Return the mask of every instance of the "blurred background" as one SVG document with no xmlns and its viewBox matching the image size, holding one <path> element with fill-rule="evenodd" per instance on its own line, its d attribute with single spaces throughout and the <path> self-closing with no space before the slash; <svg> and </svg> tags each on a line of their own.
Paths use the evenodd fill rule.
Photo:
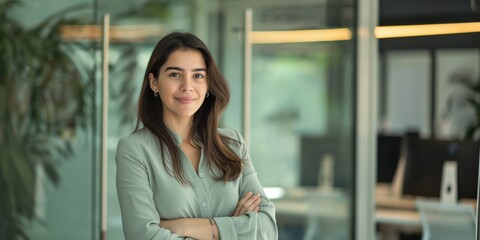
<svg viewBox="0 0 480 240">
<path fill-rule="evenodd" d="M 124 239 L 115 182 L 115 153 L 118 140 L 132 132 L 136 124 L 136 101 L 150 54 L 159 39 L 172 31 L 192 32 L 205 41 L 231 88 L 231 100 L 220 125 L 243 132 L 261 183 L 276 206 L 280 239 L 422 239 L 421 212 L 416 201 L 427 198 L 439 202 L 443 163 L 448 160 L 456 160 L 458 180 L 458 199 L 476 200 L 478 160 L 479 114 L 480 18 L 477 0 L 396 1 L 316 0 L 279 1 L 275 0 L 109 0 L 25 0 L 19 1 L 3 0 L 0 4 L 0 50 L 1 54 L 0 93 L 0 176 L 1 204 L 0 239 L 13 239 L 23 235 L 35 240 L 70 239 Z M 409 153 L 411 139 L 428 141 L 425 148 Z M 421 188 L 411 190 L 425 175 L 431 176 Z M 424 149 L 425 164 L 415 160 Z M 436 169 L 429 174 L 423 169 Z"/>
</svg>

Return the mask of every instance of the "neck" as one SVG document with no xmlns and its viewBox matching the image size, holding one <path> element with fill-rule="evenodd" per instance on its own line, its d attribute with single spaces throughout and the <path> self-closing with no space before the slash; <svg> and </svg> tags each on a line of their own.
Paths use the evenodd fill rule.
<svg viewBox="0 0 480 240">
<path fill-rule="evenodd" d="M 168 119 L 164 119 L 164 122 L 167 127 L 176 133 L 179 134 L 182 139 L 183 142 L 189 142 L 190 140 L 192 124 L 193 124 L 193 118 L 190 118 L 186 119 L 174 119 L 176 120 Z"/>
</svg>

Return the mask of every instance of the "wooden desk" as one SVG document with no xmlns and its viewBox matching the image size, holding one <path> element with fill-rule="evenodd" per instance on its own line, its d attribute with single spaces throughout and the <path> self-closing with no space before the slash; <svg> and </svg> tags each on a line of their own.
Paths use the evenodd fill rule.
<svg viewBox="0 0 480 240">
<path fill-rule="evenodd" d="M 375 214 L 375 223 L 380 224 L 391 225 L 413 227 L 421 227 L 421 222 L 419 214 L 416 210 L 405 210 L 385 209 L 376 209 Z"/>
<path fill-rule="evenodd" d="M 375 198 L 376 202 L 375 218 L 375 222 L 377 226 L 377 232 L 379 235 L 378 240 L 393 240 L 398 239 L 399 233 L 416 234 L 421 234 L 422 230 L 420 215 L 417 211 L 416 206 L 416 200 L 422 199 L 419 197 L 407 196 L 399 197 L 393 196 L 390 191 L 382 186 L 379 189 L 378 185 Z M 464 204 L 469 204 L 475 207 L 476 199 L 463 199 L 458 202 Z M 432 200 L 438 201 L 438 198 L 422 198 Z"/>
<path fill-rule="evenodd" d="M 399 233 L 414 234 L 420 234 L 422 233 L 420 216 L 415 207 L 414 203 L 411 203 L 410 200 L 405 201 L 401 199 L 391 201 L 389 204 L 383 202 L 376 206 L 375 215 L 375 221 L 377 228 L 378 240 L 395 240 L 399 239 Z M 396 209 L 395 204 L 398 204 Z"/>
<path fill-rule="evenodd" d="M 421 222 L 419 213 L 417 212 L 415 204 L 417 199 L 413 197 L 398 197 L 393 195 L 390 186 L 377 185 L 375 197 L 375 221 L 377 229 L 378 240 L 394 240 L 399 239 L 399 233 L 416 234 L 421 234 Z"/>
<path fill-rule="evenodd" d="M 376 209 L 375 214 L 375 220 L 377 228 L 377 240 L 395 240 L 399 239 L 399 233 L 410 234 L 421 234 L 422 230 L 420 217 L 417 211 L 413 210 L 403 210 L 381 209 Z"/>
<path fill-rule="evenodd" d="M 310 216 L 315 216 L 336 219 L 340 218 L 341 219 L 347 218 L 349 209 L 348 200 L 343 194 L 335 192 L 329 193 L 324 193 L 314 189 L 294 189 L 290 191 L 286 191 L 288 194 L 281 198 L 272 200 L 275 206 L 277 216 L 280 217 L 296 218 L 297 220 L 301 218 L 306 219 Z"/>
<path fill-rule="evenodd" d="M 416 206 L 415 206 L 417 198 L 413 197 L 398 197 L 381 195 L 377 195 L 375 199 L 375 204 L 376 208 L 387 209 L 391 209 L 412 210 L 416 210 Z"/>
</svg>

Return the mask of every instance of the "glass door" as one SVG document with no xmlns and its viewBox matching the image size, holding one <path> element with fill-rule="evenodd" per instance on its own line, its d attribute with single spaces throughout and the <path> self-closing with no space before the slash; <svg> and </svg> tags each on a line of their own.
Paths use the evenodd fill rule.
<svg viewBox="0 0 480 240">
<path fill-rule="evenodd" d="M 62 10 L 70 9 L 65 18 L 79 15 L 83 21 L 65 24 L 61 28 L 61 37 L 67 47 L 72 47 L 73 51 L 68 54 L 76 63 L 87 65 L 88 72 L 85 73 L 85 127 L 76 129 L 71 145 L 73 154 L 56 164 L 60 179 L 58 186 L 54 186 L 48 181 L 45 173 L 38 171 L 35 210 L 38 220 L 29 225 L 25 232 L 33 239 L 90 239 L 94 240 L 115 239 L 124 239 L 118 199 L 115 184 L 115 159 L 116 147 L 119 139 L 134 131 L 136 120 L 136 104 L 143 78 L 144 70 L 152 50 L 159 39 L 168 32 L 178 28 L 184 31 L 192 31 L 189 18 L 173 19 L 178 15 L 190 12 L 194 5 L 189 1 L 178 1 L 174 2 L 145 0 L 139 1 L 116 0 L 112 1 L 50 0 L 43 4 L 28 0 L 13 14 L 27 26 L 34 26 L 44 19 Z M 78 48 L 70 46 L 76 44 L 83 46 Z"/>
<path fill-rule="evenodd" d="M 62 179 L 59 189 L 47 184 L 39 209 L 45 213 L 44 222 L 29 229 L 33 239 L 124 239 L 122 230 L 119 206 L 115 185 L 115 156 L 118 140 L 134 131 L 136 120 L 136 103 L 146 64 L 157 41 L 168 32 L 183 31 L 194 33 L 206 42 L 230 85 L 231 101 L 222 118 L 222 126 L 241 131 L 249 144 L 250 154 L 261 182 L 276 207 L 280 239 L 353 239 L 355 135 L 355 37 L 356 0 L 238 1 L 231 0 L 133 1 L 124 0 L 104 1 L 92 1 L 91 21 L 74 33 L 85 33 L 90 55 L 79 56 L 90 63 L 93 70 L 90 97 L 90 118 L 88 127 L 77 133 L 78 137 L 73 145 L 76 153 L 71 160 L 62 163 L 59 169 Z M 48 4 L 28 12 L 41 12 L 66 1 L 52 0 Z M 102 46 L 102 32 L 104 21 L 109 18 L 107 44 Z M 104 99 L 102 94 L 103 80 L 108 80 L 108 98 Z M 107 131 L 102 133 L 103 126 Z"/>
<path fill-rule="evenodd" d="M 220 55 L 222 69 L 230 84 L 232 91 L 232 100 L 223 118 L 223 125 L 242 131 L 249 146 L 250 154 L 258 173 L 258 177 L 275 204 L 280 235 L 280 239 L 352 239 L 352 217 L 354 157 L 354 110 L 354 89 L 355 76 L 353 72 L 355 47 L 353 38 L 355 9 L 353 1 L 320 2 L 316 1 L 285 2 L 269 1 L 240 3 L 231 1 L 221 3 L 220 18 L 220 37 L 222 44 Z"/>
<path fill-rule="evenodd" d="M 207 18 L 207 13 L 201 8 L 197 8 L 196 1 L 155 1 L 145 0 L 132 2 L 127 0 L 115 0 L 111 1 L 101 1 L 104 8 L 99 12 L 100 17 L 109 16 L 109 35 L 106 40 L 110 43 L 102 51 L 103 56 L 107 50 L 107 56 L 103 63 L 107 63 L 108 77 L 108 96 L 106 100 L 102 100 L 102 105 L 107 105 L 105 124 L 108 130 L 104 139 L 104 145 L 106 153 L 106 160 L 102 159 L 103 163 L 103 182 L 99 182 L 99 186 L 102 186 L 100 206 L 101 217 L 99 225 L 101 225 L 104 239 L 110 239 L 115 240 L 124 239 L 120 208 L 116 188 L 116 171 L 115 156 L 118 142 L 121 138 L 129 135 L 135 130 L 137 122 L 137 104 L 146 67 L 151 54 L 157 43 L 164 35 L 174 31 L 192 32 L 201 36 L 201 31 L 193 24 L 196 20 Z"/>
</svg>

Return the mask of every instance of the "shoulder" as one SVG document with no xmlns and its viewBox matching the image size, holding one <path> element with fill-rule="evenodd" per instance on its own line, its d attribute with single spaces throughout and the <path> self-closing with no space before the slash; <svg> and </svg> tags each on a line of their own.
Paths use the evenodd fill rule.
<svg viewBox="0 0 480 240">
<path fill-rule="evenodd" d="M 146 128 L 142 128 L 132 133 L 131 134 L 120 139 L 118 143 L 118 149 L 122 146 L 135 146 L 152 145 L 156 145 L 157 141 L 156 137 L 150 130 Z"/>
<path fill-rule="evenodd" d="M 148 156 L 158 156 L 155 154 L 159 154 L 159 150 L 158 141 L 155 135 L 149 130 L 144 128 L 131 133 L 131 134 L 120 139 L 117 145 L 116 154 L 115 158 L 118 163 L 137 163 L 144 162 L 149 160 Z"/>
<path fill-rule="evenodd" d="M 238 140 L 240 134 L 235 130 L 234 129 L 226 128 L 218 128 L 218 133 L 223 136 L 237 140 Z"/>
<path fill-rule="evenodd" d="M 225 128 L 218 128 L 218 134 L 225 138 L 224 143 L 228 145 L 240 158 L 245 159 L 247 155 L 247 152 L 245 140 L 239 132 L 233 129 Z"/>
<path fill-rule="evenodd" d="M 243 145 L 245 141 L 244 140 L 241 134 L 237 131 L 233 129 L 227 128 L 218 128 L 218 131 L 219 135 L 220 135 L 234 141 L 235 142 L 241 145 Z"/>
</svg>

